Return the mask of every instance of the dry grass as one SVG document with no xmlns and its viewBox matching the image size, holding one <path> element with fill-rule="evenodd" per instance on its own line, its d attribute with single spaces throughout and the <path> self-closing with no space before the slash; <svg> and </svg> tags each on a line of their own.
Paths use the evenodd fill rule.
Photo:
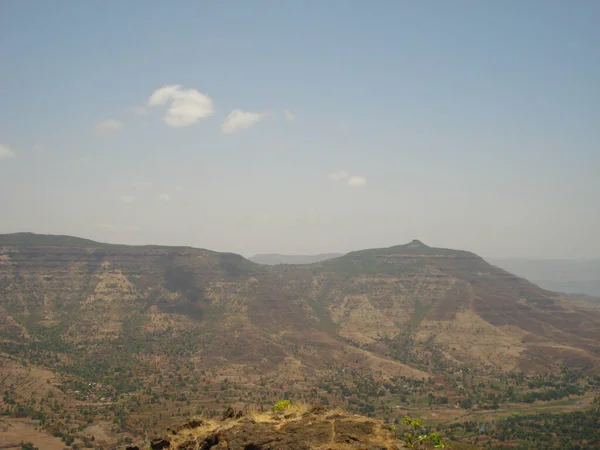
<svg viewBox="0 0 600 450">
<path fill-rule="evenodd" d="M 274 432 L 285 431 L 287 425 L 299 421 L 307 430 L 307 435 L 297 437 L 300 441 L 310 443 L 310 428 L 319 424 L 327 424 L 327 428 L 331 428 L 331 441 L 326 444 L 311 446 L 316 450 L 344 450 L 350 448 L 347 443 L 335 443 L 337 425 L 351 423 L 352 428 L 356 425 L 360 440 L 369 445 L 377 444 L 378 448 L 397 448 L 399 442 L 393 433 L 383 424 L 375 420 L 360 416 L 350 415 L 341 408 L 314 411 L 311 405 L 299 402 L 284 410 L 276 412 L 259 410 L 256 406 L 249 405 L 244 410 L 244 416 L 240 419 L 216 421 L 197 416 L 201 423 L 199 427 L 178 430 L 176 434 L 170 434 L 168 437 L 173 448 L 180 446 L 187 448 L 199 448 L 211 434 L 220 434 L 229 430 L 239 428 L 243 432 L 254 424 L 269 425 Z M 363 435 L 358 429 L 368 423 L 372 429 Z"/>
<path fill-rule="evenodd" d="M 61 450 L 65 448 L 64 442 L 45 431 L 40 429 L 38 425 L 29 419 L 21 419 L 5 418 L 0 421 L 0 448 L 5 449 L 21 449 L 20 441 L 31 442 L 40 449 L 51 450 Z"/>
<path fill-rule="evenodd" d="M 311 405 L 301 402 L 293 403 L 291 407 L 279 412 L 265 411 L 261 411 L 254 405 L 248 405 L 246 417 L 256 423 L 276 423 L 278 428 L 292 421 L 297 420 L 310 411 L 312 407 Z"/>
<path fill-rule="evenodd" d="M 525 333 L 519 328 L 508 326 L 497 327 L 484 320 L 472 310 L 457 312 L 455 319 L 451 321 L 424 321 L 416 334 L 416 339 L 421 342 L 426 341 L 430 335 L 435 335 L 435 342 L 442 346 L 450 357 L 459 359 L 468 358 L 473 358 L 486 365 L 494 366 L 501 370 L 512 370 L 517 368 L 525 347 L 522 342 Z"/>
</svg>

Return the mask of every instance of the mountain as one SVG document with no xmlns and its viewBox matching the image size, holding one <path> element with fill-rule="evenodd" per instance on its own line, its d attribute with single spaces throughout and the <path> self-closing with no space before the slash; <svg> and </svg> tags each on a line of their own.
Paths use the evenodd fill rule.
<svg viewBox="0 0 600 450">
<path fill-rule="evenodd" d="M 430 247 L 419 241 L 387 248 L 358 251 L 314 264 L 269 266 L 256 264 L 238 255 L 188 247 L 110 245 L 64 236 L 22 234 L 0 235 L 0 351 L 6 389 L 1 406 L 12 414 L 36 417 L 49 432 L 84 443 L 93 435 L 109 447 L 148 431 L 167 427 L 178 417 L 200 411 L 213 417 L 226 405 L 252 401 L 264 406 L 286 397 L 341 406 L 359 413 L 397 419 L 403 416 L 401 407 L 419 411 L 427 402 L 446 406 L 442 416 L 457 420 L 473 405 L 519 402 L 541 395 L 525 378 L 514 378 L 515 373 L 536 377 L 545 386 L 580 383 L 581 387 L 546 394 L 558 400 L 565 395 L 580 395 L 585 405 L 600 368 L 600 312 L 579 305 L 492 265 L 470 252 Z"/>
<path fill-rule="evenodd" d="M 338 253 L 325 253 L 327 254 L 307 255 L 293 255 L 271 254 L 257 254 L 249 258 L 251 261 L 259 264 L 271 265 L 284 264 L 311 264 L 342 256 L 344 254 Z"/>
<path fill-rule="evenodd" d="M 600 297 L 600 259 L 530 259 L 508 258 L 487 258 L 491 263 L 527 279 L 540 286 L 550 290 L 572 294 L 585 294 L 595 297 Z"/>
</svg>

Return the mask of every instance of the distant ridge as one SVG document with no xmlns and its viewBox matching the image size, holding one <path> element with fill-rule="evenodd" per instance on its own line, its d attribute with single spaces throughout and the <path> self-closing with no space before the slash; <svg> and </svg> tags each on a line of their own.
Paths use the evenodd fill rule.
<svg viewBox="0 0 600 450">
<path fill-rule="evenodd" d="M 0 234 L 0 245 L 21 246 L 69 246 L 92 247 L 107 246 L 112 244 L 100 243 L 92 240 L 65 235 L 52 235 L 40 234 L 29 232 L 16 232 L 18 233 Z"/>
<path fill-rule="evenodd" d="M 485 258 L 492 264 L 526 279 L 548 290 L 573 294 L 585 294 L 595 297 L 600 297 L 600 258 L 592 259 L 570 259 L 564 258 L 560 259 L 524 258 Z"/>
<path fill-rule="evenodd" d="M 326 254 L 308 255 L 294 255 L 272 254 L 257 254 L 249 258 L 253 262 L 260 264 L 267 265 L 290 264 L 310 264 L 324 261 L 343 256 L 343 253 L 324 253 Z"/>
<path fill-rule="evenodd" d="M 302 255 L 268 254 L 257 254 L 249 258 L 253 262 L 266 265 L 291 264 L 311 264 L 326 261 L 337 258 L 344 257 L 351 258 L 357 256 L 364 256 L 373 253 L 383 254 L 402 253 L 421 253 L 430 254 L 454 252 L 461 252 L 454 250 L 442 249 L 430 247 L 419 240 L 415 239 L 408 243 L 385 248 L 371 249 L 353 251 L 346 254 L 340 253 L 327 253 L 312 255 Z"/>
</svg>

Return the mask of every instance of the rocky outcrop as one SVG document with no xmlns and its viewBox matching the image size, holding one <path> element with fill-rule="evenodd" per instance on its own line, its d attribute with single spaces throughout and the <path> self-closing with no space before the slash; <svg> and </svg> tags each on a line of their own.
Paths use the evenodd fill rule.
<svg viewBox="0 0 600 450">
<path fill-rule="evenodd" d="M 327 410 L 321 407 L 311 408 L 305 407 L 296 407 L 276 413 L 250 412 L 244 414 L 229 408 L 220 422 L 199 419 L 189 420 L 165 436 L 152 440 L 149 449 L 198 450 L 339 450 L 347 449 L 380 450 L 404 449 L 403 444 L 388 427 L 377 420 L 345 413 Z M 126 450 L 140 450 L 148 448 L 144 446 L 130 447 Z"/>
</svg>

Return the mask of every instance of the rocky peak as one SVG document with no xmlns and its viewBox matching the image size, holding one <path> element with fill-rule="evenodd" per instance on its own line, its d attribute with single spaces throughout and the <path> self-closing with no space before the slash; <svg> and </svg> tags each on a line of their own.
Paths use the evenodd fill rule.
<svg viewBox="0 0 600 450">
<path fill-rule="evenodd" d="M 429 247 L 419 240 L 415 239 L 410 242 L 411 243 L 406 244 L 406 247 L 409 248 L 429 248 Z"/>
</svg>

